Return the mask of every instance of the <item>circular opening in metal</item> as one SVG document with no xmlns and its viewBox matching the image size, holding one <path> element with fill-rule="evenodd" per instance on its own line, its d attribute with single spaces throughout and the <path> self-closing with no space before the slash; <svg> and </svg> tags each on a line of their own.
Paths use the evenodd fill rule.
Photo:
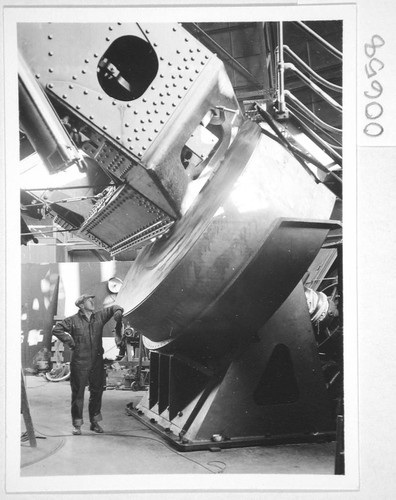
<svg viewBox="0 0 396 500">
<path fill-rule="evenodd" d="M 118 38 L 114 41 L 100 59 L 97 68 L 97 77 L 100 85 L 105 93 L 111 97 L 123 101 L 129 101 L 134 100 L 143 95 L 154 79 L 158 71 L 158 59 L 155 51 L 149 43 L 138 37 L 129 35 Z"/>
</svg>

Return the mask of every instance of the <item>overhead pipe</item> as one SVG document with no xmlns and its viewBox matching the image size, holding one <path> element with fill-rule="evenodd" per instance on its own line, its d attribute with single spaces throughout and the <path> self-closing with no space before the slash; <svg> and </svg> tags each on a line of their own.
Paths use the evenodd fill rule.
<svg viewBox="0 0 396 500">
<path fill-rule="evenodd" d="M 306 162 L 313 164 L 320 170 L 331 176 L 336 181 L 342 185 L 342 179 L 329 169 L 314 158 L 306 154 L 290 143 L 278 128 L 271 115 L 257 103 L 256 108 L 259 113 L 266 122 L 275 133 L 276 137 L 269 133 L 265 129 L 261 129 L 263 133 L 284 146 L 292 153 L 307 172 L 318 182 L 322 182 L 307 165 Z"/>
<path fill-rule="evenodd" d="M 319 118 L 312 112 L 288 90 L 285 91 L 285 96 L 291 100 L 295 104 L 298 109 L 315 123 L 319 127 L 334 133 L 338 134 L 342 134 L 342 130 L 338 128 L 332 126 L 325 122 Z"/>
<path fill-rule="evenodd" d="M 320 128 L 320 132 L 333 142 L 326 141 L 324 138 L 324 143 L 330 146 L 336 150 L 342 150 L 342 142 L 336 139 L 335 135 L 333 135 L 329 132 L 322 128 L 315 122 L 310 118 L 303 113 L 299 108 L 295 106 L 290 102 L 288 102 L 288 108 L 291 114 L 296 117 L 299 121 L 300 125 L 306 124 L 301 118 L 302 118 L 310 122 L 315 128 Z"/>
<path fill-rule="evenodd" d="M 311 77 L 313 79 L 327 88 L 332 90 L 338 93 L 342 93 L 342 86 L 337 85 L 327 80 L 320 75 L 316 72 L 287 45 L 282 46 L 285 54 L 286 52 L 295 63 L 303 68 Z"/>
<path fill-rule="evenodd" d="M 283 22 L 277 22 L 277 52 L 276 50 L 277 57 L 277 97 L 278 107 L 277 111 L 278 115 L 278 118 L 284 117 L 285 119 L 287 116 L 287 112 L 285 98 L 284 73 L 285 67 L 284 67 L 283 44 Z"/>
<path fill-rule="evenodd" d="M 310 28 L 304 23 L 299 21 L 297 21 L 293 23 L 300 27 L 303 31 L 307 33 L 311 36 L 317 41 L 330 53 L 335 57 L 341 61 L 342 61 L 343 57 L 342 52 L 341 52 Z"/>
<path fill-rule="evenodd" d="M 20 120 L 23 129 L 32 145 L 37 152 L 48 169 L 51 174 L 65 169 L 73 164 L 77 164 L 80 169 L 85 169 L 85 163 L 77 148 L 63 127 L 52 105 L 28 67 L 21 54 L 18 55 L 19 106 Z M 38 74 L 35 78 L 39 78 Z"/>
<path fill-rule="evenodd" d="M 342 158 L 338 152 L 334 149 L 337 149 L 337 146 L 331 145 L 317 134 L 309 127 L 307 125 L 301 118 L 298 113 L 298 110 L 293 108 L 293 106 L 289 104 L 289 109 L 290 113 L 298 122 L 308 136 L 322 149 L 326 152 L 327 155 L 333 159 L 333 161 L 342 166 Z"/>
<path fill-rule="evenodd" d="M 263 84 L 258 80 L 237 60 L 226 50 L 219 44 L 210 36 L 195 23 L 183 23 L 183 27 L 184 26 L 191 31 L 192 30 L 201 37 L 211 46 L 210 49 L 214 51 L 224 58 L 228 60 L 233 67 L 242 75 L 254 85 L 261 88 Z"/>
<path fill-rule="evenodd" d="M 284 69 L 292 71 L 310 88 L 319 96 L 332 107 L 341 113 L 343 109 L 341 105 L 336 101 L 328 94 L 315 84 L 298 69 L 297 69 L 295 65 L 291 63 L 284 63 Z"/>
</svg>

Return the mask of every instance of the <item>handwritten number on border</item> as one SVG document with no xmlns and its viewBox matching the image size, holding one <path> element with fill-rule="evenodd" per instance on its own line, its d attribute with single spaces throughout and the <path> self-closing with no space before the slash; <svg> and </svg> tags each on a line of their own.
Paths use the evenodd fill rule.
<svg viewBox="0 0 396 500">
<path fill-rule="evenodd" d="M 371 43 L 365 43 L 364 48 L 365 54 L 370 60 L 365 66 L 365 71 L 368 79 L 373 77 L 377 77 L 378 73 L 384 68 L 385 64 L 377 57 L 375 57 L 378 49 L 385 45 L 385 40 L 379 35 L 376 34 L 371 37 Z M 384 129 L 376 120 L 382 116 L 384 110 L 382 105 L 376 101 L 370 101 L 365 106 L 365 115 L 367 119 L 371 121 L 364 127 L 363 132 L 370 137 L 378 137 L 383 133 Z M 364 92 L 365 97 L 369 99 L 376 99 L 380 98 L 383 92 L 383 85 L 377 80 L 371 80 L 371 89 Z"/>
</svg>

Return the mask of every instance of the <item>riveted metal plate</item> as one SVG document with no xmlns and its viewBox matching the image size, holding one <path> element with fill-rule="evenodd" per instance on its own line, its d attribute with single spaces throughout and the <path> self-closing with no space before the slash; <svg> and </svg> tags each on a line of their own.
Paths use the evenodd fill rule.
<svg viewBox="0 0 396 500">
<path fill-rule="evenodd" d="M 231 134 L 231 128 L 235 131 L 243 120 L 230 82 L 221 61 L 179 25 L 162 23 L 152 24 L 72 24 L 68 23 L 30 24 L 18 25 L 18 41 L 22 54 L 28 65 L 51 99 L 56 102 L 66 115 L 70 114 L 84 123 L 84 127 L 88 128 L 103 138 L 97 146 L 111 148 L 104 155 L 87 144 L 87 153 L 99 158 L 102 167 L 129 184 L 174 218 L 181 215 L 184 197 L 189 183 L 199 172 L 192 176 L 182 163 L 183 149 L 207 113 L 221 107 L 236 111 L 226 114 L 217 136 L 222 138 L 215 151 L 203 144 L 198 144 L 198 135 L 193 137 L 195 156 L 203 161 L 210 150 L 211 167 L 215 168 L 235 134 Z M 98 67 L 103 68 L 102 63 L 110 52 L 123 37 L 150 44 L 158 60 L 158 72 L 147 82 L 148 88 L 132 101 L 122 101 L 109 96 L 102 88 L 98 78 Z M 112 67 L 109 60 L 106 67 Z M 74 46 L 70 50 L 71 39 Z"/>
<path fill-rule="evenodd" d="M 102 199 L 94 208 L 80 229 L 81 235 L 87 237 L 114 254 L 131 248 L 163 233 L 173 221 L 168 215 L 128 185 L 123 185 L 113 190 L 106 199 Z"/>
<path fill-rule="evenodd" d="M 132 159 L 126 156 L 121 150 L 116 148 L 108 141 L 99 134 L 93 131 L 89 131 L 88 134 L 90 136 L 89 140 L 84 142 L 81 149 L 92 158 L 96 160 L 101 167 L 106 171 L 108 171 L 112 174 L 121 179 L 135 164 Z"/>
<path fill-rule="evenodd" d="M 151 24 L 119 23 L 106 24 L 100 23 L 85 24 L 77 23 L 21 23 L 18 27 L 19 45 L 26 60 L 37 79 L 45 88 L 95 127 L 111 137 L 138 157 L 142 157 L 149 148 L 163 125 L 173 113 L 208 61 L 213 55 L 199 42 L 179 25 L 164 23 Z M 158 72 L 148 89 L 140 98 L 129 102 L 122 102 L 107 95 L 98 82 L 97 71 L 99 61 L 114 41 L 124 36 L 135 36 L 149 42 L 157 54 L 159 63 Z M 73 48 L 69 47 L 72 40 Z"/>
</svg>

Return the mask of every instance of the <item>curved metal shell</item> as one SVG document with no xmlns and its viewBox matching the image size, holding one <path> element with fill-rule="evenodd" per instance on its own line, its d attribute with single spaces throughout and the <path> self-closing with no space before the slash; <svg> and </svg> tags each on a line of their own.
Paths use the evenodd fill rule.
<svg viewBox="0 0 396 500">
<path fill-rule="evenodd" d="M 146 337 L 146 345 L 153 349 L 194 353 L 211 356 L 215 353 L 233 348 L 244 337 L 254 335 L 294 289 L 315 256 L 327 234 L 328 226 L 317 221 L 328 221 L 334 202 L 334 196 L 324 187 L 315 183 L 294 158 L 278 144 L 261 134 L 260 128 L 252 122 L 245 122 L 214 176 L 205 186 L 183 218 L 175 224 L 170 232 L 140 254 L 126 278 L 117 300 L 125 308 L 128 321 Z"/>
</svg>

